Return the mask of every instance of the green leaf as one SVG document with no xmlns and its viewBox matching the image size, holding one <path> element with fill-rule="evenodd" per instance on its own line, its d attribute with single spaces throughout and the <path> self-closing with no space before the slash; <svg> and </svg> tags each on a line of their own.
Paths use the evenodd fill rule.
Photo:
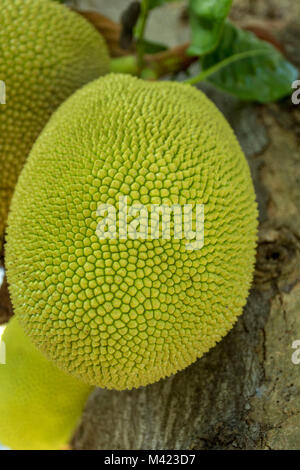
<svg viewBox="0 0 300 470">
<path fill-rule="evenodd" d="M 191 44 L 187 52 L 193 56 L 197 55 L 201 56 L 211 52 L 216 48 L 220 40 L 223 31 L 224 23 L 231 7 L 232 0 L 189 0 L 189 10 L 191 31 L 192 33 Z"/>
<path fill-rule="evenodd" d="M 177 1 L 175 0 L 149 0 L 149 9 L 151 9 L 161 6 L 166 3 L 172 2 L 173 1 Z"/>
<path fill-rule="evenodd" d="M 144 53 L 147 54 L 153 54 L 158 53 L 164 51 L 168 49 L 168 47 L 163 44 L 159 43 L 158 43 L 144 39 L 140 42 L 142 42 L 144 49 Z"/>
<path fill-rule="evenodd" d="M 281 53 L 270 44 L 257 38 L 253 33 L 239 29 L 229 22 L 226 22 L 223 34 L 219 45 L 215 51 L 208 55 L 202 58 L 201 62 L 204 72 L 217 64 L 234 56 L 252 51 L 257 51 L 256 55 L 235 61 L 208 77 L 207 80 L 219 88 L 244 100 L 251 101 L 257 101 L 262 103 L 273 102 L 291 93 L 291 83 L 298 78 L 298 72 L 296 68 L 283 57 Z"/>
</svg>

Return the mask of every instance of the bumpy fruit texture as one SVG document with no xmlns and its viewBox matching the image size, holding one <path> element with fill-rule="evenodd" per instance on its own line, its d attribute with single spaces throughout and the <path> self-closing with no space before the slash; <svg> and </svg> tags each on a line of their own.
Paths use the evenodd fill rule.
<svg viewBox="0 0 300 470">
<path fill-rule="evenodd" d="M 6 364 L 0 364 L 0 442 L 5 445 L 15 450 L 39 450 L 58 449 L 67 444 L 79 419 L 91 388 L 61 371 L 52 363 L 47 360 L 32 344 L 14 316 L 5 329 L 2 340 L 6 348 Z"/>
<path fill-rule="evenodd" d="M 109 59 L 106 46 L 102 37 L 83 17 L 69 10 L 64 6 L 50 0 L 0 0 L 0 80 L 6 84 L 6 104 L 0 104 L 0 251 L 3 240 L 4 229 L 11 196 L 20 172 L 33 144 L 53 112 L 66 98 L 83 85 L 109 71 Z"/>
<path fill-rule="evenodd" d="M 9 220 L 7 256 L 8 276 L 13 303 L 18 318 L 36 345 L 62 368 L 89 383 L 108 388 L 123 389 L 147 385 L 186 367 L 216 344 L 232 327 L 245 304 L 251 282 L 255 255 L 257 224 L 257 208 L 249 168 L 233 132 L 219 111 L 202 93 L 188 85 L 170 82 L 147 82 L 128 76 L 110 74 L 88 85 L 71 97 L 54 115 L 35 145 L 18 183 Z M 185 239 L 119 239 L 99 239 L 95 230 L 102 219 L 96 212 L 101 204 L 110 204 L 118 208 L 119 196 L 127 196 L 127 205 L 144 204 L 151 215 L 151 204 L 205 204 L 205 241 L 202 250 L 187 251 Z"/>
</svg>

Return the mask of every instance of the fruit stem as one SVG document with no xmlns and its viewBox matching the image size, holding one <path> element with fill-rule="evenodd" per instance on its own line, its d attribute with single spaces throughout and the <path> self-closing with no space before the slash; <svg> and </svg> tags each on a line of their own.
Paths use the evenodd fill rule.
<svg viewBox="0 0 300 470">
<path fill-rule="evenodd" d="M 144 53 L 145 55 L 144 38 L 146 25 L 149 13 L 149 0 L 142 0 L 141 5 L 141 11 L 136 30 L 136 36 L 137 44 L 136 42 L 137 56 L 138 74 L 140 75 L 144 65 Z"/>
<path fill-rule="evenodd" d="M 129 55 L 123 57 L 111 58 L 110 63 L 110 71 L 114 73 L 120 73 L 134 75 L 138 75 L 138 71 L 137 59 L 135 55 Z"/>
</svg>

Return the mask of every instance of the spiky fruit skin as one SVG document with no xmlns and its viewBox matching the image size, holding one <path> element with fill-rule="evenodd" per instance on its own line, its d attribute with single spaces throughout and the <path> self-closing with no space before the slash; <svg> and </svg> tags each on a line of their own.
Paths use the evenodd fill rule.
<svg viewBox="0 0 300 470">
<path fill-rule="evenodd" d="M 36 345 L 62 368 L 88 382 L 102 387 L 122 389 L 147 385 L 186 367 L 215 345 L 232 327 L 245 304 L 252 278 L 255 255 L 257 224 L 257 205 L 248 165 L 231 128 L 217 109 L 201 92 L 188 85 L 170 82 L 146 82 L 133 77 L 110 74 L 84 87 L 59 108 L 36 143 L 19 180 L 13 201 L 8 230 L 7 264 L 11 295 L 18 318 Z M 96 232 L 100 219 L 96 209 L 103 203 L 118 207 L 119 196 L 128 196 L 128 206 L 141 203 L 151 212 L 151 204 L 205 204 L 204 246 L 201 250 L 187 251 L 185 239 L 99 239 Z"/>
<path fill-rule="evenodd" d="M 47 360 L 33 345 L 26 335 L 14 316 L 10 321 L 4 332 L 2 340 L 6 348 L 6 364 L 0 364 L 0 442 L 14 450 L 46 450 L 59 449 L 67 444 L 76 426 L 90 392 L 92 388 L 61 371 L 52 363 Z"/>
<path fill-rule="evenodd" d="M 83 85 L 109 71 L 109 59 L 105 42 L 95 28 L 82 17 L 64 6 L 50 0 L 0 0 L 0 80 L 4 81 L 6 86 L 6 104 L 0 104 L 0 251 L 3 241 L 4 229 L 11 196 L 20 172 L 33 144 L 53 112 L 65 99 Z"/>
</svg>

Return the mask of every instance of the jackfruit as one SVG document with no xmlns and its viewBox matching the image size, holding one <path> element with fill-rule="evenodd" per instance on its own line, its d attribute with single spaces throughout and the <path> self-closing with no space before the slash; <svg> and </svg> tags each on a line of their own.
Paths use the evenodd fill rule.
<svg viewBox="0 0 300 470">
<path fill-rule="evenodd" d="M 4 229 L 11 196 L 21 169 L 33 144 L 54 110 L 70 95 L 83 85 L 109 71 L 109 59 L 105 42 L 96 29 L 82 17 L 64 6 L 50 0 L 0 0 L 0 79 L 5 88 L 6 104 L 0 104 L 0 248 L 3 243 Z"/>
<path fill-rule="evenodd" d="M 24 333 L 17 320 L 14 316 L 4 331 L 1 344 L 5 346 L 6 358 L 5 363 L 0 363 L 0 442 L 13 450 L 46 450 L 59 449 L 67 444 L 81 415 L 82 410 L 92 388 L 59 370 L 38 351 Z"/>
<path fill-rule="evenodd" d="M 189 85 L 172 82 L 147 82 L 127 75 L 110 74 L 87 85 L 66 101 L 53 116 L 35 145 L 18 182 L 9 219 L 6 263 L 12 299 L 19 320 L 36 345 L 61 368 L 91 384 L 114 389 L 132 388 L 152 383 L 188 366 L 212 347 L 231 329 L 245 304 L 251 283 L 255 256 L 257 229 L 257 206 L 249 168 L 232 130 L 222 115 L 203 93 Z M 181 228 L 189 221 L 188 227 L 180 239 L 180 220 L 170 216 L 170 237 L 162 228 L 152 236 L 152 214 L 163 204 L 168 207 L 192 210 L 192 217 L 185 213 Z M 204 207 L 204 247 L 197 249 L 191 228 L 197 236 L 197 206 Z M 134 236 L 126 236 L 124 231 L 138 224 L 138 218 L 141 226 L 147 224 L 146 231 L 139 228 Z M 124 197 L 127 204 L 127 226 L 121 219 Z M 136 217 L 141 204 L 145 209 Z"/>
</svg>

